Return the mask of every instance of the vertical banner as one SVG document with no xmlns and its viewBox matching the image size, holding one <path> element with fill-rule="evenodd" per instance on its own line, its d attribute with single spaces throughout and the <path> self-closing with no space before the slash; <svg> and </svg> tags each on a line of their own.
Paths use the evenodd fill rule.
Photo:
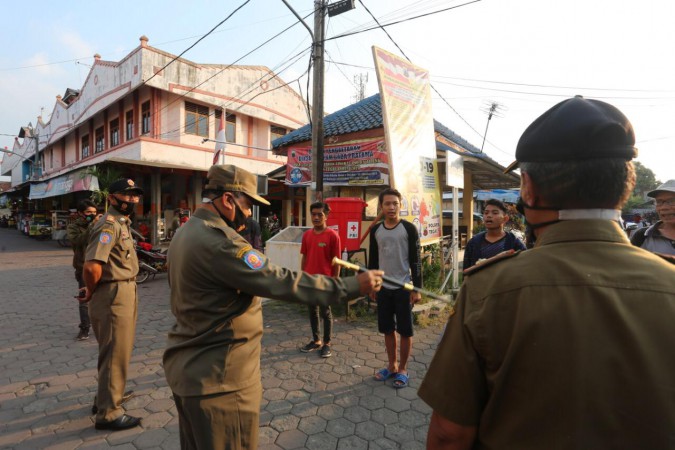
<svg viewBox="0 0 675 450">
<path fill-rule="evenodd" d="M 373 45 L 373 53 L 381 98 L 385 134 L 390 164 L 390 185 L 400 191 L 403 197 L 400 216 L 418 226 L 422 245 L 438 242 L 441 235 L 441 195 L 437 159 L 428 71 Z"/>
</svg>

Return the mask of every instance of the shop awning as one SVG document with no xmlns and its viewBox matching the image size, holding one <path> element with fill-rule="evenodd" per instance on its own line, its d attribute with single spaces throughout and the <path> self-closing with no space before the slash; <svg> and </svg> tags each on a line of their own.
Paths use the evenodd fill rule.
<svg viewBox="0 0 675 450">
<path fill-rule="evenodd" d="M 99 184 L 96 176 L 89 174 L 85 174 L 85 170 L 79 170 L 65 175 L 59 176 L 44 182 L 35 183 L 30 185 L 30 190 L 29 199 L 39 199 L 57 196 L 80 191 L 93 191 L 99 189 Z"/>
</svg>

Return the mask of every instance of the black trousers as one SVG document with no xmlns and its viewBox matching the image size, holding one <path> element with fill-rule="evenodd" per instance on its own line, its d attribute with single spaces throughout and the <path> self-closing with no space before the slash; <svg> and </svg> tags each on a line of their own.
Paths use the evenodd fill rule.
<svg viewBox="0 0 675 450">
<path fill-rule="evenodd" d="M 79 328 L 83 330 L 89 330 L 91 325 L 90 320 L 88 308 L 88 303 L 79 302 L 79 309 L 80 321 Z M 85 285 L 81 271 L 75 271 L 75 276 L 78 283 L 78 288 L 82 288 L 86 286 Z"/>
<path fill-rule="evenodd" d="M 333 319 L 332 316 L 332 311 L 330 306 L 323 307 L 310 305 L 308 308 L 309 316 L 313 339 L 315 342 L 320 340 L 319 336 L 320 336 L 319 324 L 320 318 L 323 319 L 323 343 L 325 344 L 331 341 Z"/>
</svg>

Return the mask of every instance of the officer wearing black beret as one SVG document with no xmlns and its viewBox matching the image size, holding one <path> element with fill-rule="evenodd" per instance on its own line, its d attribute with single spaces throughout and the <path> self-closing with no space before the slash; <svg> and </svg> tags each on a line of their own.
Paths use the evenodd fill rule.
<svg viewBox="0 0 675 450">
<path fill-rule="evenodd" d="M 426 448 L 515 448 L 519 449 L 638 448 L 651 449 L 672 447 L 675 436 L 675 360 L 672 356 L 673 328 L 675 321 L 675 265 L 647 251 L 631 246 L 619 224 L 621 208 L 633 189 L 636 175 L 631 161 L 637 154 L 633 129 L 627 118 L 615 107 L 600 101 L 576 97 L 557 104 L 533 122 L 523 133 L 516 150 L 516 165 L 521 169 L 521 207 L 536 240 L 535 248 L 477 266 L 464 280 L 455 309 L 418 393 L 433 409 Z"/>
<path fill-rule="evenodd" d="M 108 199 L 110 207 L 105 215 L 92 226 L 86 251 L 83 275 L 86 287 L 86 294 L 83 301 L 88 302 L 92 327 L 99 345 L 98 372 L 98 389 L 93 409 L 96 413 L 95 428 L 115 431 L 134 427 L 140 425 L 141 419 L 127 415 L 122 407 L 129 363 L 133 349 L 136 323 L 138 298 L 135 279 L 139 268 L 130 228 L 130 216 L 144 192 L 130 179 L 120 179 L 110 184 Z"/>
<path fill-rule="evenodd" d="M 178 411 L 181 449 L 257 449 L 261 395 L 260 350 L 263 329 L 261 297 L 327 306 L 379 290 L 383 273 L 377 270 L 362 273 L 355 277 L 336 278 L 294 272 L 272 264 L 237 233 L 251 214 L 252 204 L 270 204 L 257 194 L 257 181 L 254 175 L 234 165 L 213 165 L 208 172 L 203 202 L 187 223 L 183 225 L 173 239 L 168 254 L 172 312 L 177 320 L 169 332 L 168 345 L 163 358 L 165 373 Z"/>
</svg>

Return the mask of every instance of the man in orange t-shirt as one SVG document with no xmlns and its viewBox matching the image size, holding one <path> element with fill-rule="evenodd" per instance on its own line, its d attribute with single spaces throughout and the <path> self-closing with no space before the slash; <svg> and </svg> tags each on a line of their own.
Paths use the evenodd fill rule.
<svg viewBox="0 0 675 450">
<path fill-rule="evenodd" d="M 301 263 L 301 270 L 311 274 L 320 274 L 339 277 L 339 266 L 333 266 L 332 261 L 334 257 L 340 258 L 340 252 L 341 248 L 339 235 L 333 230 L 327 227 L 327 215 L 331 212 L 327 203 L 317 202 L 310 205 L 310 210 L 313 229 L 306 231 L 303 235 L 301 249 L 302 258 Z M 330 344 L 332 329 L 332 313 L 330 305 L 324 307 L 308 305 L 311 328 L 313 337 L 311 342 L 299 349 L 303 352 L 310 352 L 320 348 L 320 356 L 326 358 L 332 355 Z M 323 318 L 323 341 L 319 338 L 319 317 Z"/>
</svg>

